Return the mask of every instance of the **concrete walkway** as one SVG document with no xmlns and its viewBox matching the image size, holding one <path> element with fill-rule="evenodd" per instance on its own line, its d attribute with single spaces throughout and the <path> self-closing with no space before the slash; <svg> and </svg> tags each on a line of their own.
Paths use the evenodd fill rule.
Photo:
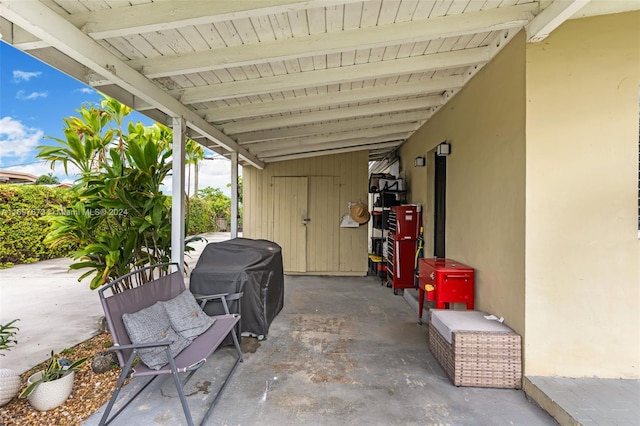
<svg viewBox="0 0 640 426">
<path fill-rule="evenodd" d="M 72 271 L 68 269 L 72 261 L 66 257 L 29 264 L 17 265 L 11 268 L 0 270 L 0 325 L 17 318 L 19 330 L 17 335 L 18 345 L 0 357 L 0 368 L 10 368 L 21 374 L 49 357 L 51 350 L 57 352 L 87 340 L 98 333 L 100 319 L 104 316 L 97 292 L 89 288 L 89 277 L 81 282 L 76 281 L 86 271 Z M 196 251 L 186 258 L 187 264 L 193 269 L 206 242 L 200 242 L 192 244 Z M 209 243 L 230 239 L 230 233 L 203 234 Z"/>
</svg>

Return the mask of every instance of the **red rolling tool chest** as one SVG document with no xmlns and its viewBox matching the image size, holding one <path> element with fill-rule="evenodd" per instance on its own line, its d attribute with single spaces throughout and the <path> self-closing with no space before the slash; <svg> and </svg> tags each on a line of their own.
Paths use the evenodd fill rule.
<svg viewBox="0 0 640 426">
<path fill-rule="evenodd" d="M 389 218 L 389 233 L 387 236 L 387 278 L 388 286 L 393 288 L 394 294 L 398 294 L 398 289 L 415 288 L 415 264 L 416 242 L 420 232 L 421 220 L 421 211 L 417 205 L 401 205 L 391 207 Z"/>
<path fill-rule="evenodd" d="M 419 260 L 419 265 L 418 314 L 421 319 L 426 292 L 427 300 L 436 302 L 436 309 L 444 309 L 449 307 L 449 303 L 464 303 L 469 310 L 474 310 L 474 269 L 468 266 L 454 260 L 445 258 L 424 258 Z"/>
</svg>

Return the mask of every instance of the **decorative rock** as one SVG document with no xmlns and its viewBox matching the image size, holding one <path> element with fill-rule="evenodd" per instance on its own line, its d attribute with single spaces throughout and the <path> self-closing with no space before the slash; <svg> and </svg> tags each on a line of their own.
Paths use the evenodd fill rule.
<svg viewBox="0 0 640 426">
<path fill-rule="evenodd" d="M 108 325 L 105 316 L 101 316 L 98 322 L 98 329 L 100 332 L 107 333 L 109 332 Z"/>
<path fill-rule="evenodd" d="M 92 371 L 97 374 L 101 374 L 111 370 L 112 367 L 118 365 L 118 360 L 116 354 L 111 352 L 101 352 L 94 357 L 91 364 Z"/>
</svg>

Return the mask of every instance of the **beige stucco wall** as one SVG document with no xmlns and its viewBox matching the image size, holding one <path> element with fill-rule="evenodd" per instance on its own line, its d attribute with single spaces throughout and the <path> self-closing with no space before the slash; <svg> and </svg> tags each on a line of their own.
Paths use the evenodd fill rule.
<svg viewBox="0 0 640 426">
<path fill-rule="evenodd" d="M 425 240 L 427 249 L 424 256 L 433 256 L 433 201 L 433 156 L 431 152 L 436 145 L 445 140 L 451 143 L 452 153 L 447 159 L 446 220 L 446 256 L 476 268 L 476 308 L 505 318 L 505 323 L 523 336 L 525 321 L 524 283 L 525 186 L 525 49 L 524 34 L 519 34 L 444 107 L 404 144 L 400 152 L 404 175 L 407 180 L 410 201 L 426 207 L 423 216 L 426 226 Z M 428 155 L 427 167 L 413 168 L 414 157 Z"/>
<path fill-rule="evenodd" d="M 541 43 L 527 45 L 526 55 L 527 93 L 526 306 L 526 374 L 578 377 L 639 378 L 640 374 L 640 246 L 637 227 L 638 161 L 638 91 L 640 83 L 640 12 L 567 21 Z"/>
<path fill-rule="evenodd" d="M 307 273 L 318 275 L 366 275 L 368 267 L 367 262 L 367 225 L 356 228 L 339 228 L 340 216 L 348 212 L 347 207 L 349 202 L 368 202 L 368 151 L 361 151 L 313 158 L 267 163 L 263 171 L 248 167 L 243 169 L 243 236 L 250 238 L 261 238 L 274 240 L 274 223 L 282 218 L 274 214 L 274 203 L 286 203 L 287 200 L 273 200 L 273 176 L 294 176 L 309 177 L 309 206 L 311 207 L 308 240 L 309 244 L 306 255 L 313 258 L 308 264 L 312 266 L 321 262 L 320 271 L 309 269 Z M 320 190 L 313 185 L 317 182 L 324 182 L 329 177 L 334 177 L 337 187 L 331 191 L 322 191 L 326 194 L 318 195 Z M 317 230 L 320 219 L 326 219 L 327 225 Z M 328 213 L 325 208 L 334 204 L 336 212 Z M 303 250 L 295 255 L 305 255 Z M 340 200 L 336 206 L 334 199 Z M 291 224 L 280 224 L 284 226 L 291 226 Z"/>
</svg>

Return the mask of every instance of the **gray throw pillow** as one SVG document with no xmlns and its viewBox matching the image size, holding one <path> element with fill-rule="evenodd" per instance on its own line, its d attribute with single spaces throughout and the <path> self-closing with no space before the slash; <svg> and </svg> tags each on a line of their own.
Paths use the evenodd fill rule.
<svg viewBox="0 0 640 426">
<path fill-rule="evenodd" d="M 171 326 L 169 318 L 165 309 L 161 304 L 163 302 L 158 302 L 153 305 L 131 314 L 123 314 L 122 319 L 130 339 L 133 344 L 145 343 L 172 342 L 169 347 L 172 355 L 175 357 L 185 348 L 191 343 L 189 341 L 177 333 Z M 154 347 L 156 348 L 142 349 L 138 351 L 138 355 L 141 361 L 151 369 L 158 370 L 168 363 L 164 347 Z"/>
<path fill-rule="evenodd" d="M 160 302 L 166 310 L 172 327 L 176 332 L 186 339 L 191 341 L 211 327 L 215 321 L 215 318 L 206 315 L 197 302 L 190 290 L 186 290 L 174 298 L 164 302 Z"/>
</svg>

